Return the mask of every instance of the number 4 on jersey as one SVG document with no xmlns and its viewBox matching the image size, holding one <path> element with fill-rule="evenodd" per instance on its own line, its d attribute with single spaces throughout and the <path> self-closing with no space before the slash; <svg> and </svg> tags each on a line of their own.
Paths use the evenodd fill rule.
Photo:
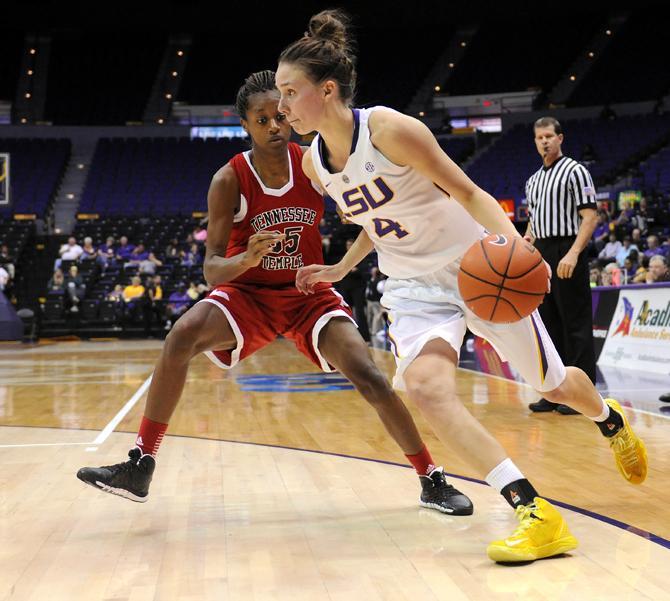
<svg viewBox="0 0 670 601">
<path fill-rule="evenodd" d="M 410 233 L 403 229 L 402 225 L 395 221 L 389 219 L 379 218 L 375 218 L 372 220 L 374 223 L 376 235 L 381 238 L 390 234 L 394 233 L 399 240 Z"/>
</svg>

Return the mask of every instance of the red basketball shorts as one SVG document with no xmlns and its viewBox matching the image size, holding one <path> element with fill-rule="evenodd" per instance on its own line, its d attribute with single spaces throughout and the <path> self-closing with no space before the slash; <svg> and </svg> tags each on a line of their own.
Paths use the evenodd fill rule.
<svg viewBox="0 0 670 601">
<path fill-rule="evenodd" d="M 213 289 L 207 297 L 199 302 L 213 303 L 224 313 L 235 335 L 237 342 L 236 348 L 229 351 L 211 351 L 204 353 L 218 366 L 227 370 L 268 344 L 281 335 L 293 341 L 299 351 L 324 371 L 329 372 L 334 371 L 318 350 L 318 339 L 320 331 L 333 317 L 344 317 L 354 322 L 351 310 L 339 293 L 331 287 L 325 287 L 310 295 L 303 295 L 295 287 L 283 289 L 272 289 L 240 284 L 224 284 Z"/>
</svg>

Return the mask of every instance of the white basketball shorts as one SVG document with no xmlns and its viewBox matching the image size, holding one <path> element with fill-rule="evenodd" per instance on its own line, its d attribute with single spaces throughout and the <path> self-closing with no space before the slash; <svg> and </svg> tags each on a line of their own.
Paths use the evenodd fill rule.
<svg viewBox="0 0 670 601">
<path fill-rule="evenodd" d="M 457 277 L 460 262 L 453 262 L 432 273 L 414 278 L 404 279 L 389 278 L 386 282 L 381 303 L 388 311 L 390 325 L 389 334 L 397 368 L 393 383 L 394 387 L 400 390 L 406 390 L 403 373 L 429 341 L 438 338 L 446 341 L 459 353 L 467 327 L 475 334 L 489 341 L 502 359 L 508 361 L 534 389 L 540 392 L 553 390 L 561 384 L 566 376 L 566 370 L 537 312 L 517 322 L 508 324 L 497 324 L 480 319 L 466 307 L 458 290 Z"/>
</svg>

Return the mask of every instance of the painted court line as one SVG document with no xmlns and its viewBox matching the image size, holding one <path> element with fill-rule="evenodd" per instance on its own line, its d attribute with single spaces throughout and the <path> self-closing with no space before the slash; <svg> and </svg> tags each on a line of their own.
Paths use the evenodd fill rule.
<svg viewBox="0 0 670 601">
<path fill-rule="evenodd" d="M 153 374 L 148 377 L 128 401 L 98 435 L 92 443 L 86 443 L 92 445 L 101 445 L 109 436 L 126 415 L 143 395 L 148 388 L 151 382 Z"/>
<path fill-rule="evenodd" d="M 56 443 L 37 443 L 15 444 L 4 444 L 0 445 L 0 448 L 15 448 L 38 447 L 63 446 L 90 445 L 90 442 L 58 442 Z"/>
<path fill-rule="evenodd" d="M 96 450 L 98 446 L 104 442 L 147 390 L 151 382 L 153 374 L 146 379 L 133 395 L 112 419 L 103 429 L 93 441 L 79 442 L 34 443 L 16 444 L 6 444 L 0 445 L 0 448 L 21 448 L 38 447 L 61 446 L 69 446 L 86 445 L 89 452 Z"/>
<path fill-rule="evenodd" d="M 498 380 L 517 385 L 518 386 L 528 388 L 532 390 L 532 387 L 528 384 L 524 382 L 519 382 L 515 380 L 511 380 L 502 376 L 481 372 L 474 369 L 462 367 L 459 366 L 458 369 L 476 374 L 482 376 Z M 624 408 L 637 413 L 645 414 L 664 419 L 670 419 L 670 415 L 650 411 L 626 405 Z M 611 391 L 622 392 L 624 391 L 613 387 Z"/>
</svg>

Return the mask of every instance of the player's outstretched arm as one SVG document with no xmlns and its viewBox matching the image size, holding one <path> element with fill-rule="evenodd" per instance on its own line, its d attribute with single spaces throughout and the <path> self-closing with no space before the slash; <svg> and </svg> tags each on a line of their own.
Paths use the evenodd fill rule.
<svg viewBox="0 0 670 601">
<path fill-rule="evenodd" d="M 418 120 L 403 114 L 390 111 L 375 111 L 370 118 L 371 142 L 394 164 L 411 166 L 453 197 L 469 212 L 472 217 L 486 228 L 489 232 L 503 234 L 510 237 L 519 236 L 517 231 L 495 199 L 489 194 L 477 186 L 442 150 L 427 126 Z"/>
<path fill-rule="evenodd" d="M 310 294 L 314 292 L 315 285 L 321 282 L 336 282 L 340 280 L 369 254 L 374 247 L 372 242 L 365 231 L 361 230 L 356 240 L 341 260 L 336 265 L 309 265 L 299 269 L 296 276 L 296 286 L 298 290 L 304 294 Z"/>
<path fill-rule="evenodd" d="M 225 256 L 240 198 L 239 184 L 233 168 L 227 164 L 214 175 L 208 193 L 208 221 L 206 253 L 203 269 L 205 278 L 210 285 L 215 286 L 233 280 L 250 268 L 258 265 L 264 256 L 271 252 L 277 241 L 284 238 L 283 233 L 272 231 L 259 231 L 250 237 L 246 251 L 232 257 Z"/>
</svg>

